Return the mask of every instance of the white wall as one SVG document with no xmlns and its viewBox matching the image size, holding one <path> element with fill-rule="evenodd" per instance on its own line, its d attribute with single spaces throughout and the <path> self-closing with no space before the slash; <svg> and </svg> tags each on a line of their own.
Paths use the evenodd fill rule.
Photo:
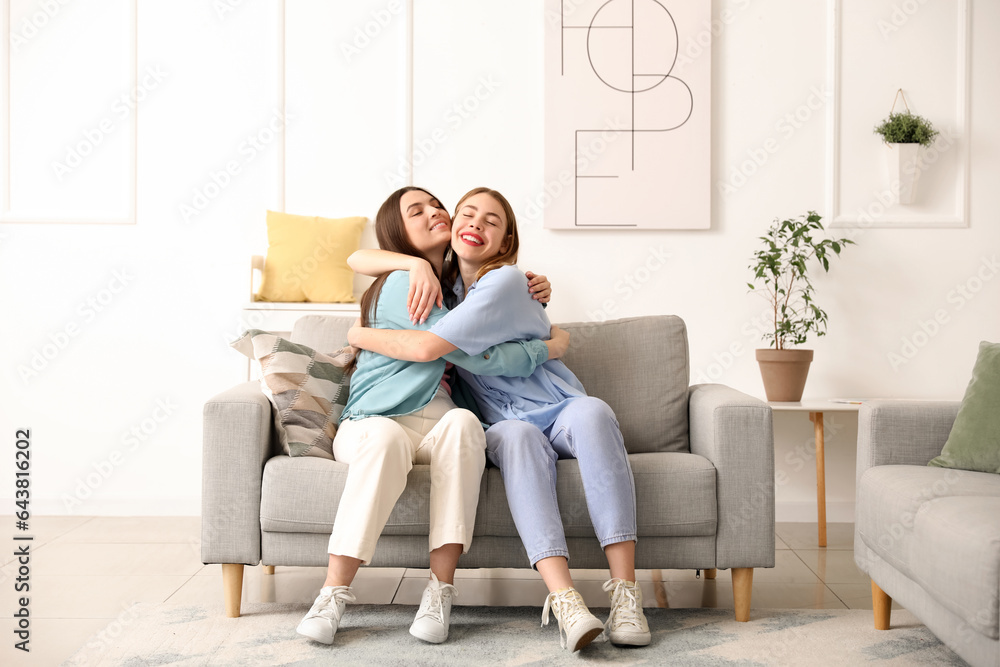
<svg viewBox="0 0 1000 667">
<path fill-rule="evenodd" d="M 413 74 L 413 141 L 425 149 L 413 177 L 450 203 L 474 185 L 487 184 L 506 193 L 520 215 L 523 267 L 547 273 L 555 286 L 554 322 L 672 313 L 682 316 L 690 329 L 692 381 L 710 379 L 762 396 L 753 350 L 762 344 L 754 330 L 764 302 L 746 292 L 748 258 L 770 220 L 825 208 L 827 4 L 789 0 L 717 0 L 712 14 L 729 9 L 733 19 L 716 34 L 713 48 L 713 220 L 706 232 L 557 232 L 543 229 L 536 204 L 543 194 L 543 11 L 538 0 L 499 3 L 415 0 L 412 61 L 406 46 L 406 18 L 387 0 L 345 3 L 287 0 L 285 46 L 287 123 L 283 181 L 279 134 L 250 157 L 246 140 L 267 128 L 280 100 L 279 6 L 274 2 L 139 3 L 138 67 L 160 66 L 169 76 L 138 108 L 138 219 L 135 225 L 0 224 L 0 307 L 3 313 L 2 447 L 13 469 L 14 429 L 32 428 L 32 509 L 39 513 L 116 514 L 194 514 L 199 511 L 201 408 L 207 398 L 239 381 L 246 364 L 226 343 L 241 329 L 240 306 L 246 301 L 249 255 L 264 250 L 264 209 L 283 204 L 288 212 L 330 216 L 372 214 L 395 184 L 407 138 L 407 75 Z M 991 121 L 1000 110 L 995 74 L 1000 66 L 1000 5 L 973 0 L 970 225 L 963 229 L 867 229 L 816 285 L 831 322 L 829 336 L 817 339 L 807 395 L 960 399 L 981 339 L 998 340 L 1000 280 L 982 263 L 1000 251 L 1000 221 L 991 198 L 1000 179 L 1000 132 Z M 816 515 L 811 426 L 804 414 L 775 416 L 776 465 L 788 478 L 777 490 L 778 520 L 811 520 Z M 830 520 L 852 519 L 856 416 L 828 418 L 827 490 Z M 941 309 L 948 319 L 909 360 L 893 369 L 888 359 Z M 230 160 L 242 168 L 196 216 L 180 213 Z M 743 162 L 773 139 L 777 147 L 743 186 L 726 195 L 720 187 Z M 974 298 L 959 305 L 952 291 L 978 276 L 986 276 Z M 785 118 L 811 102 L 818 107 L 791 133 Z M 59 43 L 44 40 L 44 27 L 24 48 L 49 49 L 60 58 Z M 31 92 L 63 105 L 68 101 L 40 82 Z M 0 486 L 0 502 L 12 509 L 12 476 Z M 663 267 L 648 273 L 644 264 L 656 253 L 670 255 Z M 60 20 L 90 21 L 68 4 Z M 350 49 L 367 24 L 374 36 Z M 21 378 L 35 358 L 38 374 Z"/>
</svg>

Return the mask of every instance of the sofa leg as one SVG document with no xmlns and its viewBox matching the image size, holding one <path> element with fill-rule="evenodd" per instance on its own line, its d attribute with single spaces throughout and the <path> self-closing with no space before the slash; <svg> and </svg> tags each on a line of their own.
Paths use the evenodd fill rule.
<svg viewBox="0 0 1000 667">
<path fill-rule="evenodd" d="M 753 573 L 753 568 L 731 568 L 733 593 L 735 606 L 735 619 L 739 622 L 749 622 L 751 601 Z"/>
<path fill-rule="evenodd" d="M 878 630 L 888 630 L 890 627 L 890 620 L 892 600 L 890 596 L 880 589 L 872 579 L 871 585 L 874 620 L 874 627 Z"/>
<path fill-rule="evenodd" d="M 263 567 L 263 573 L 266 575 L 273 575 L 275 572 L 275 566 L 271 565 L 271 566 L 266 565 L 264 566 Z"/>
<path fill-rule="evenodd" d="M 651 572 L 651 576 L 653 584 L 653 588 L 658 608 L 669 608 L 669 603 L 666 590 L 662 578 L 662 571 L 659 569 L 653 569 Z"/>
<path fill-rule="evenodd" d="M 717 575 L 717 569 L 715 568 L 704 569 L 704 575 L 706 580 L 712 580 L 716 579 Z"/>
<path fill-rule="evenodd" d="M 235 618 L 240 616 L 244 566 L 243 564 L 222 564 L 225 607 L 226 617 Z"/>
</svg>

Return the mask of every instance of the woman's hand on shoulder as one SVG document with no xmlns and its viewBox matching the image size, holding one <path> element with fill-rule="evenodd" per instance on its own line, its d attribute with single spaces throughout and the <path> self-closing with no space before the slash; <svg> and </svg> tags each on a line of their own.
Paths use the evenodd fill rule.
<svg viewBox="0 0 1000 667">
<path fill-rule="evenodd" d="M 524 273 L 528 280 L 529 293 L 532 293 L 532 298 L 544 304 L 549 302 L 551 297 L 551 285 L 546 276 L 534 274 L 533 272 L 529 271 Z"/>
<path fill-rule="evenodd" d="M 558 359 L 562 357 L 568 349 L 570 341 L 570 333 L 562 329 L 555 325 L 552 325 L 550 331 L 550 340 L 546 341 L 549 351 L 549 360 Z"/>
<path fill-rule="evenodd" d="M 420 324 L 425 323 L 435 304 L 441 308 L 443 304 L 443 296 L 440 281 L 430 264 L 425 260 L 417 258 L 409 272 L 409 290 L 407 300 L 407 308 L 411 323 Z"/>
</svg>

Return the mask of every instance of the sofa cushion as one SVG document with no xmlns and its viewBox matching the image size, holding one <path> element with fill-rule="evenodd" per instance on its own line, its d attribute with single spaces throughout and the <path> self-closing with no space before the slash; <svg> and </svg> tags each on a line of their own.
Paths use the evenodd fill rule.
<svg viewBox="0 0 1000 667">
<path fill-rule="evenodd" d="M 298 532 L 330 534 L 339 508 L 350 511 L 350 499 L 342 497 L 349 466 L 342 462 L 275 456 L 265 464 L 262 483 L 261 510 L 261 530 L 271 532 Z M 408 477 L 407 485 L 392 511 L 382 535 L 427 535 L 430 529 L 429 516 L 430 466 L 426 465 L 414 465 Z M 484 505 L 485 486 L 480 493 L 480 507 Z"/>
<path fill-rule="evenodd" d="M 296 320 L 290 335 L 291 340 L 318 350 L 331 350 L 338 349 L 347 339 L 347 334 L 357 317 L 353 315 L 346 316 L 340 315 L 305 315 Z"/>
<path fill-rule="evenodd" d="M 995 497 L 957 497 L 939 498 L 924 503 L 917 512 L 914 530 L 914 544 L 920 545 L 911 562 L 914 578 L 932 597 L 978 632 L 995 640 L 1000 638 L 1000 616 L 998 606 L 1000 591 L 1000 513 L 1000 493 Z"/>
<path fill-rule="evenodd" d="M 983 341 L 980 345 L 977 359 L 960 408 L 941 454 L 930 461 L 928 465 L 1000 474 L 1000 412 L 997 408 L 1000 404 L 1000 344 L 993 344 Z"/>
<path fill-rule="evenodd" d="M 866 545 L 880 557 L 911 578 L 915 576 L 912 566 L 914 556 L 925 548 L 915 539 L 914 528 L 918 512 L 923 504 L 939 498 L 962 497 L 1000 497 L 1000 479 L 993 474 L 911 465 L 885 465 L 871 468 L 864 472 L 859 481 L 856 508 L 856 528 Z"/>
<path fill-rule="evenodd" d="M 347 257 L 358 249 L 363 228 L 367 221 L 366 217 L 351 217 L 338 219 L 296 215 L 267 210 L 266 220 L 269 245 L 263 271 L 263 276 L 257 300 L 276 302 L 354 302 L 353 287 L 354 273 L 347 264 Z"/>
<path fill-rule="evenodd" d="M 267 461 L 263 470 L 260 512 L 261 530 L 269 532 L 289 532 L 330 533 L 347 477 L 348 465 L 340 462 L 315 459 L 275 456 Z"/>
<path fill-rule="evenodd" d="M 696 455 L 681 453 L 629 455 L 640 505 L 637 519 L 639 536 L 714 536 L 716 532 L 716 502 L 715 469 L 708 460 Z M 339 504 L 349 510 L 349 499 L 341 498 L 349 467 L 341 462 L 278 456 L 267 461 L 264 469 L 261 502 L 261 529 L 270 532 L 330 533 Z M 396 504 L 383 531 L 383 535 L 427 535 L 429 531 L 429 505 L 430 471 L 427 465 L 413 465 L 405 491 Z M 518 533 L 511 517 L 499 468 L 487 468 L 481 490 L 474 535 L 481 536 L 517 537 Z M 576 460 L 560 460 L 557 465 L 557 491 L 567 537 L 594 537 L 594 532 L 590 522 Z"/>
<path fill-rule="evenodd" d="M 251 328 L 230 345 L 260 364 L 261 389 L 274 405 L 275 424 L 283 451 L 290 456 L 316 456 L 333 460 L 332 443 L 336 433 L 336 428 L 347 401 L 349 380 L 345 375 L 345 367 L 353 357 L 353 348 L 346 348 L 328 355 L 303 345 L 290 342 L 272 333 Z"/>
<path fill-rule="evenodd" d="M 706 458 L 688 453 L 629 454 L 638 501 L 637 526 L 639 536 L 696 536 L 715 535 L 717 523 L 715 468 Z M 574 458 L 557 461 L 557 495 L 566 537 L 594 537 L 595 533 L 590 520 L 578 462 Z M 486 504 L 480 506 L 477 517 L 477 535 L 519 536 L 510 511 L 500 470 L 492 467 L 486 470 L 488 483 Z"/>
<path fill-rule="evenodd" d="M 624 438 L 626 449 L 631 454 L 647 452 L 688 452 L 688 397 L 689 375 L 688 344 L 685 323 L 678 316 L 649 316 L 596 323 L 572 323 L 558 325 L 571 333 L 571 345 L 562 359 L 577 376 L 589 394 L 607 402 L 617 416 Z"/>
</svg>

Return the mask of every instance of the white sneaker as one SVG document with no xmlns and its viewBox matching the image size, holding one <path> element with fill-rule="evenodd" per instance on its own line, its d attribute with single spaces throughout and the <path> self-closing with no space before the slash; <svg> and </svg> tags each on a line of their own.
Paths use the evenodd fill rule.
<svg viewBox="0 0 1000 667">
<path fill-rule="evenodd" d="M 315 641 L 331 645 L 343 614 L 346 602 L 356 602 L 355 597 L 348 586 L 329 586 L 323 588 L 310 609 L 298 626 L 295 632 Z"/>
<path fill-rule="evenodd" d="M 578 591 L 574 588 L 567 588 L 548 594 L 544 604 L 542 614 L 542 626 L 548 625 L 548 613 L 550 608 L 558 621 L 561 645 L 564 649 L 569 647 L 571 651 L 577 651 L 591 643 L 604 629 L 603 624 L 590 612 Z"/>
<path fill-rule="evenodd" d="M 419 609 L 409 631 L 411 635 L 431 643 L 442 643 L 447 639 L 448 635 L 452 602 L 453 597 L 457 596 L 457 590 L 453 585 L 440 582 L 432 572 L 430 581 L 425 588 Z"/>
<path fill-rule="evenodd" d="M 603 585 L 603 590 L 610 592 L 611 602 L 610 614 L 605 626 L 610 640 L 614 645 L 637 646 L 647 646 L 652 639 L 642 607 L 642 596 L 641 589 L 637 583 L 618 579 L 611 579 Z"/>
</svg>

